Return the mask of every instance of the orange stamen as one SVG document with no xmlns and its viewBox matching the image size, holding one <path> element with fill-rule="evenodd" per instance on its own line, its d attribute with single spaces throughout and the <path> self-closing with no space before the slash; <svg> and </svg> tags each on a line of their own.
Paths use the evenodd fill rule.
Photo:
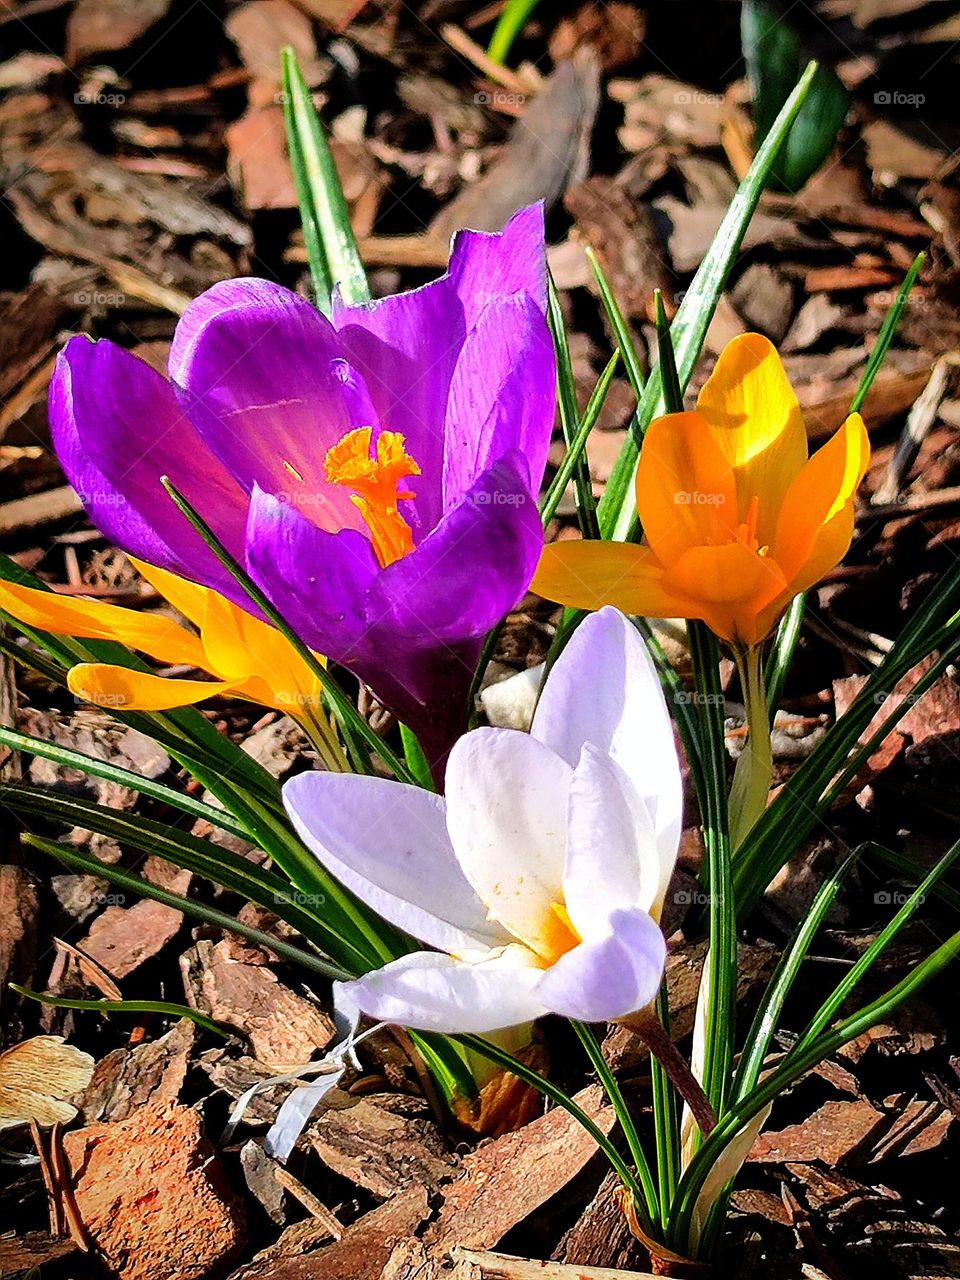
<svg viewBox="0 0 960 1280">
<path fill-rule="evenodd" d="M 421 475 L 419 464 L 406 452 L 404 436 L 396 432 L 384 431 L 377 437 L 375 458 L 370 456 L 372 427 L 362 427 L 349 432 L 326 453 L 325 471 L 328 481 L 356 490 L 351 500 L 356 505 L 370 532 L 372 546 L 382 567 L 387 567 L 413 550 L 412 530 L 398 510 L 398 501 L 414 497 L 413 493 L 399 487 L 405 477 Z"/>
</svg>

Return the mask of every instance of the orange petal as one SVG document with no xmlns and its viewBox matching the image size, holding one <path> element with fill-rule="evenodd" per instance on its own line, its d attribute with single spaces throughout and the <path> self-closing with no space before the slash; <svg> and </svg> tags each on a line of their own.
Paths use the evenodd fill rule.
<svg viewBox="0 0 960 1280">
<path fill-rule="evenodd" d="M 178 611 L 198 628 L 202 620 L 207 597 L 211 594 L 210 589 L 132 557 L 128 557 L 143 577 Z"/>
<path fill-rule="evenodd" d="M 757 535 L 761 545 L 772 542 L 777 514 L 785 492 L 807 459 L 807 441 L 799 404 L 774 346 L 765 338 L 756 334 L 745 334 L 732 339 L 723 350 L 712 373 L 699 394 L 696 408 L 709 420 L 720 448 L 735 472 L 739 507 L 738 522 L 744 522 L 754 497 L 759 499 Z"/>
<path fill-rule="evenodd" d="M 621 542 L 582 541 L 566 541 L 545 546 L 531 586 L 532 590 L 547 599 L 580 609 L 595 610 L 607 605 L 613 605 L 628 614 L 657 617 L 692 616 L 685 612 L 685 603 L 663 589 L 663 569 L 649 549 Z"/>
<path fill-rule="evenodd" d="M 167 678 L 107 664 L 88 663 L 75 665 L 68 673 L 68 688 L 78 697 L 107 710 L 157 711 L 193 704 L 211 698 L 241 691 L 226 683 L 206 681 Z"/>
<path fill-rule="evenodd" d="M 203 650 L 198 638 L 170 619 L 154 614 L 35 589 L 4 581 L 0 583 L 0 608 L 28 626 L 61 635 L 116 641 L 166 662 L 203 666 Z"/>
<path fill-rule="evenodd" d="M 868 436 L 860 414 L 851 414 L 843 425 L 810 459 L 794 479 L 784 498 L 771 551 L 795 593 L 808 588 L 842 559 L 848 549 L 853 532 L 854 496 L 869 463 L 870 447 Z"/>
<path fill-rule="evenodd" d="M 738 521 L 734 472 L 718 444 L 710 425 L 699 412 L 667 414 L 650 425 L 643 443 L 636 478 L 638 512 L 646 539 L 662 564 L 671 564 L 690 547 L 728 541 L 733 537 Z"/>
<path fill-rule="evenodd" d="M 216 593 L 209 592 L 201 628 L 201 636 L 206 654 L 206 667 L 215 674 L 231 681 L 244 683 L 246 697 L 294 714 L 303 700 L 315 698 L 319 690 L 313 673 L 287 639 L 273 626 L 256 618 Z"/>
<path fill-rule="evenodd" d="M 762 637 L 758 634 L 758 613 L 769 601 L 783 593 L 785 582 L 778 566 L 766 556 L 761 556 L 742 543 L 732 542 L 722 546 L 692 548 L 664 573 L 664 586 L 668 591 L 698 601 L 696 611 L 688 616 L 700 617 L 720 637 L 730 642 L 755 643 Z"/>
</svg>

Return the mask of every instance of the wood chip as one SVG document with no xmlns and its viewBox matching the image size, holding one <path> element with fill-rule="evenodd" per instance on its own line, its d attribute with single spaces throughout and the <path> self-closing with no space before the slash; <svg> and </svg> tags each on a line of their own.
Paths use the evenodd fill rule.
<svg viewBox="0 0 960 1280">
<path fill-rule="evenodd" d="M 458 1162 L 450 1155 L 432 1122 L 404 1117 L 364 1099 L 354 1106 L 339 1110 L 328 1110 L 309 1132 L 309 1144 L 326 1166 L 381 1199 L 386 1199 L 414 1183 L 428 1188 L 453 1175 Z"/>
<path fill-rule="evenodd" d="M 748 1157 L 748 1162 L 771 1164 L 818 1162 L 832 1168 L 853 1160 L 886 1122 L 885 1115 L 864 1098 L 851 1101 L 836 1101 L 826 1103 L 808 1119 L 777 1132 L 765 1131 L 759 1136 Z"/>
<path fill-rule="evenodd" d="M 187 1107 L 147 1107 L 137 1109 L 127 1120 L 114 1124 L 95 1124 L 65 1135 L 64 1147 L 83 1224 L 98 1253 L 116 1280 L 197 1280 L 223 1268 L 242 1246 L 245 1236 L 243 1209 L 229 1186 L 216 1153 L 203 1134 L 199 1113 Z"/>
</svg>

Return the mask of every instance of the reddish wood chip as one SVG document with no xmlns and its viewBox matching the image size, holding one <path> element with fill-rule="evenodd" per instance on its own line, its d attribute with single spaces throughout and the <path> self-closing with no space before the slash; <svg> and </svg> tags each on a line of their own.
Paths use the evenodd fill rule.
<svg viewBox="0 0 960 1280">
<path fill-rule="evenodd" d="M 64 1147 L 74 1185 L 77 1206 L 86 1231 L 112 1276 L 125 1280 L 197 1280 L 219 1274 L 243 1245 L 245 1234 L 242 1206 L 229 1188 L 214 1149 L 202 1133 L 200 1116 L 192 1109 L 176 1106 L 168 1108 L 147 1107 L 135 1111 L 127 1120 L 114 1124 L 96 1124 L 65 1135 Z"/>
<path fill-rule="evenodd" d="M 813 1116 L 801 1123 L 787 1127 L 779 1132 L 761 1133 L 747 1160 L 754 1163 L 798 1163 L 820 1162 L 831 1168 L 853 1157 L 886 1121 L 884 1115 L 863 1098 L 853 1101 L 835 1101 L 824 1104 Z"/>
</svg>

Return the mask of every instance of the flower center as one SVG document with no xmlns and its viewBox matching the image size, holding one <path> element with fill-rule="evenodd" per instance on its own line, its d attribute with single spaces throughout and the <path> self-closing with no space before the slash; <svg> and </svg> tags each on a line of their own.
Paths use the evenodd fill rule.
<svg viewBox="0 0 960 1280">
<path fill-rule="evenodd" d="M 373 549 L 382 567 L 387 567 L 413 550 L 412 530 L 396 506 L 400 500 L 413 498 L 413 493 L 400 487 L 402 479 L 421 474 L 419 464 L 406 452 L 404 435 L 385 430 L 377 437 L 375 455 L 371 456 L 372 427 L 367 426 L 350 431 L 325 455 L 325 473 L 329 482 L 354 490 L 351 500 L 358 509 L 369 530 Z"/>
<path fill-rule="evenodd" d="M 552 901 L 542 928 L 542 936 L 536 952 L 548 966 L 557 962 L 561 957 L 580 943 L 581 939 L 571 920 L 566 907 L 562 901 Z"/>
<path fill-rule="evenodd" d="M 769 551 L 768 547 L 759 545 L 757 534 L 759 507 L 759 495 L 753 495 L 746 514 L 746 520 L 737 527 L 736 534 L 736 540 L 742 543 L 762 557 L 766 556 Z"/>
</svg>

